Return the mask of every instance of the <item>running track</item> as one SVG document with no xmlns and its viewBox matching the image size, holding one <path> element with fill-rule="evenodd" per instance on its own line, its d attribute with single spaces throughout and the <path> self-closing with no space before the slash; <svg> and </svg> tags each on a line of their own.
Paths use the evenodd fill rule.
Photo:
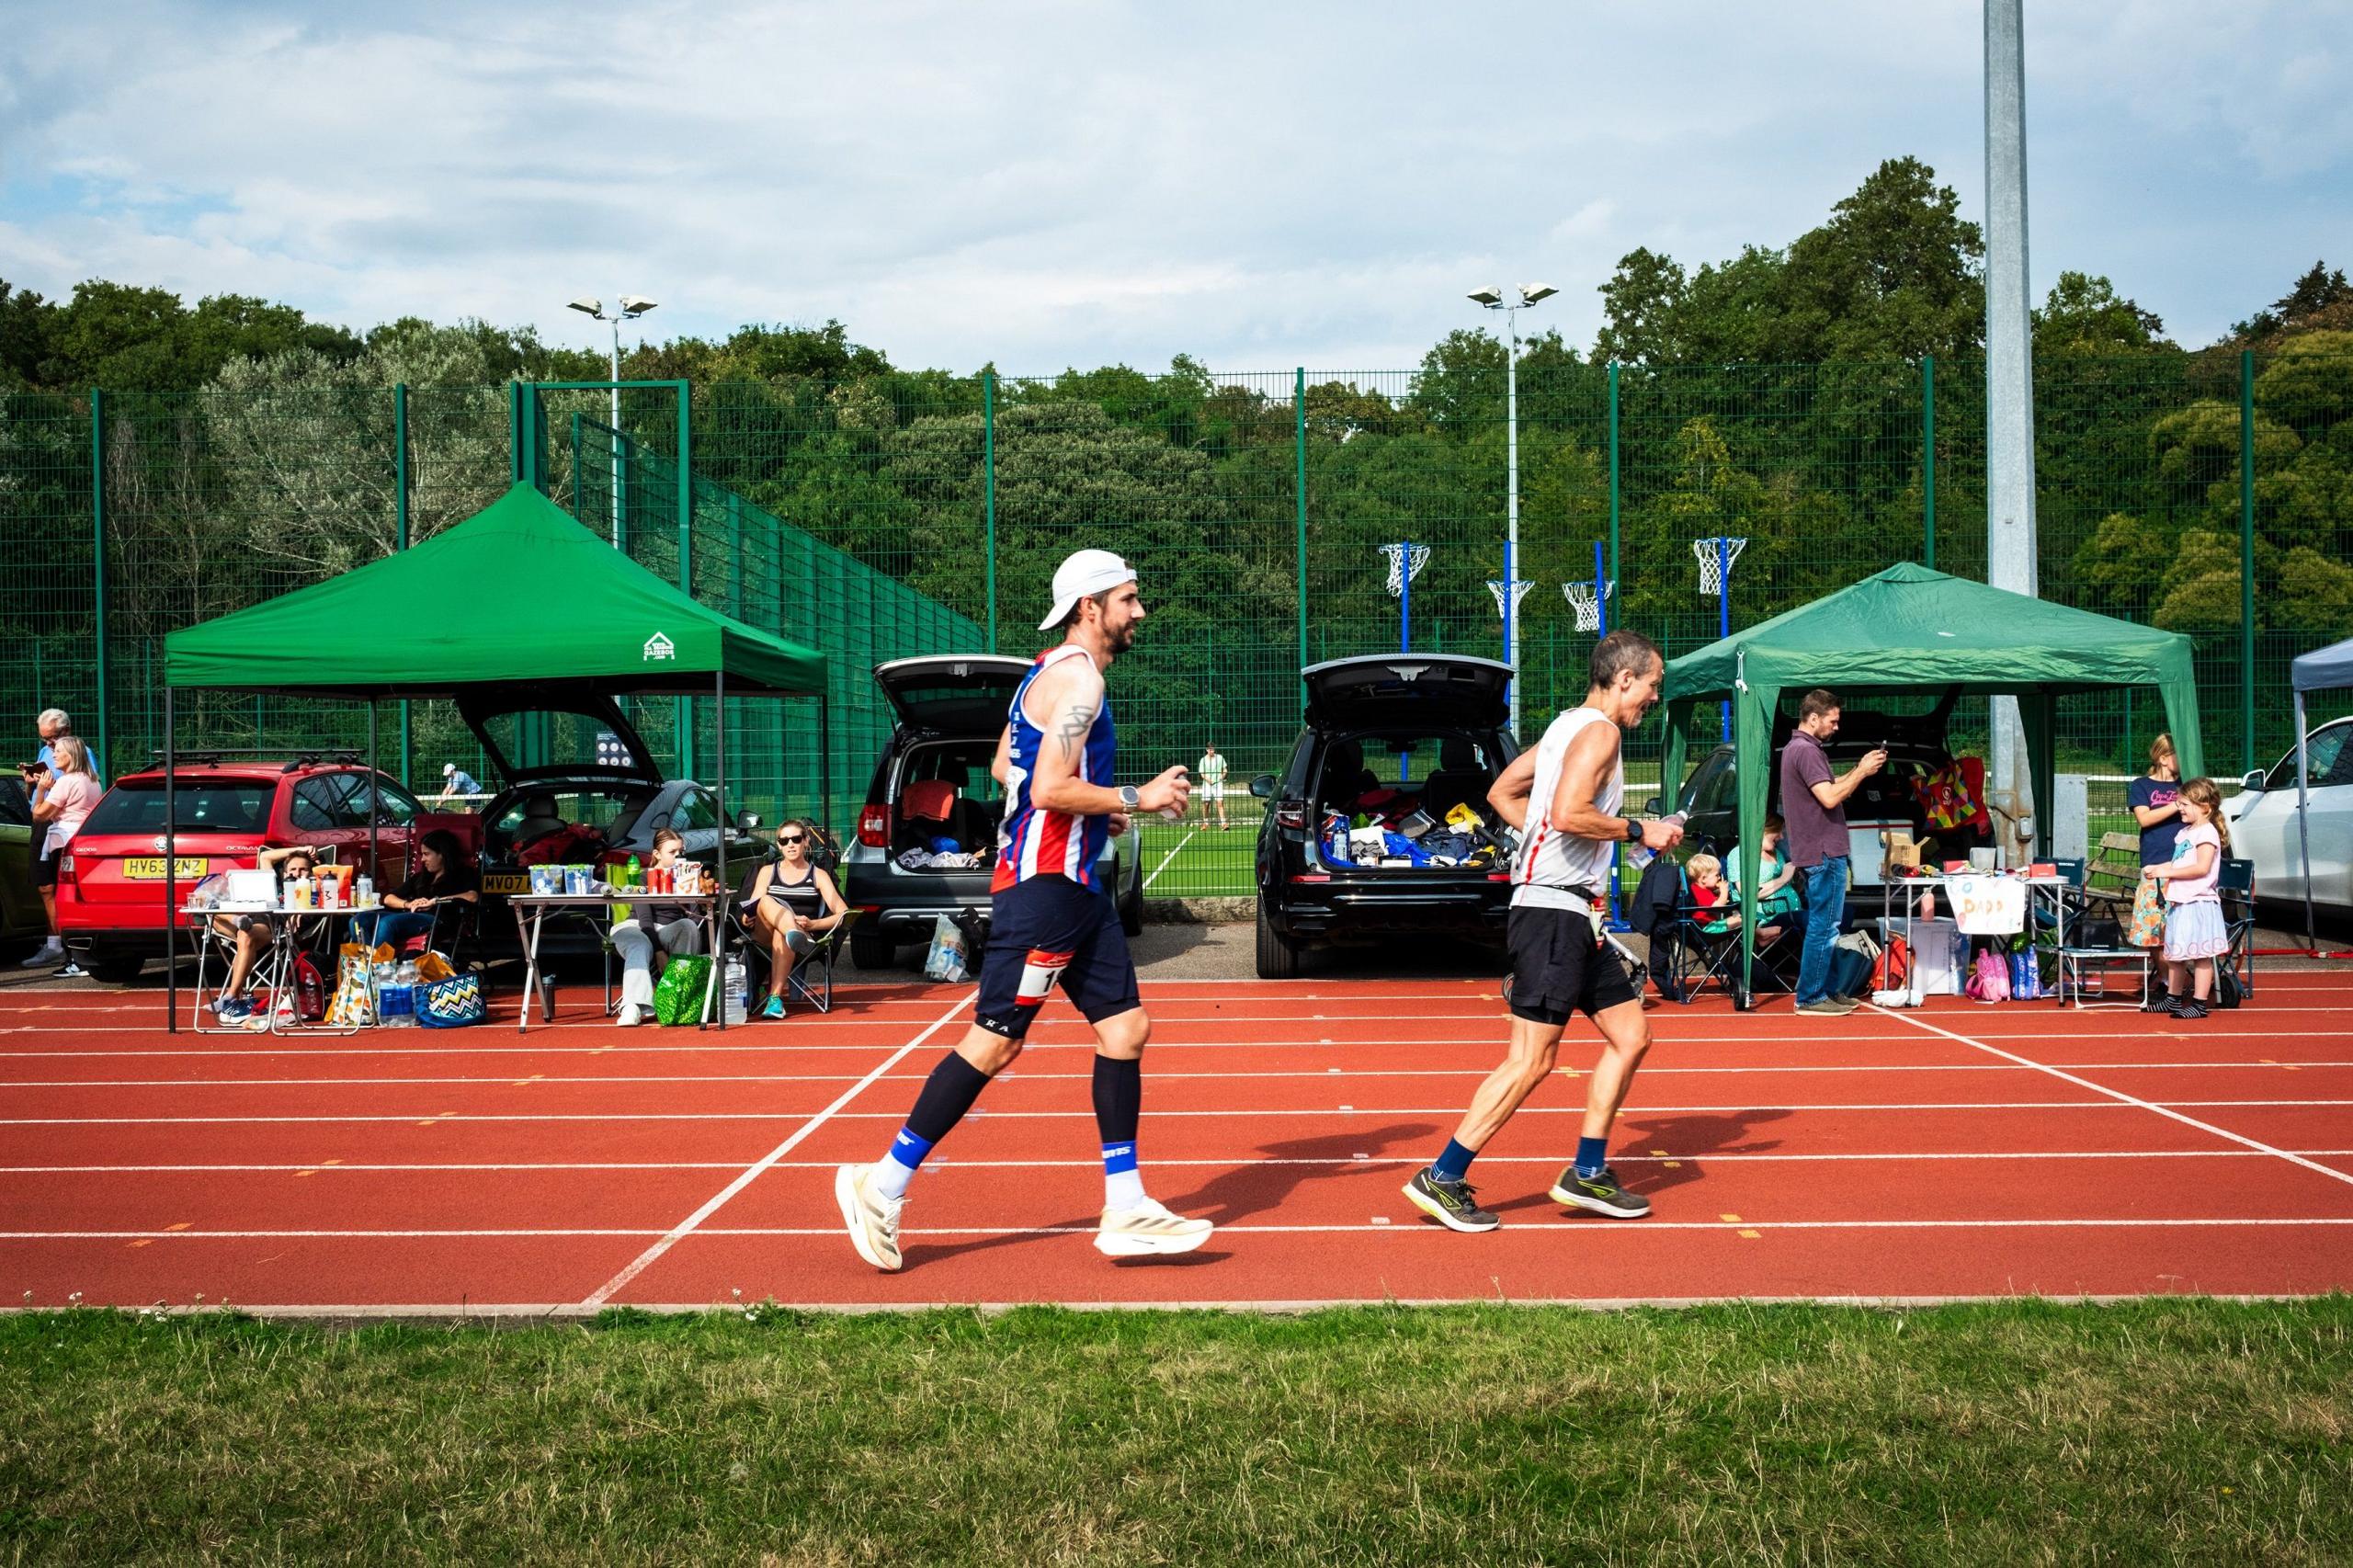
<svg viewBox="0 0 2353 1568">
<path fill-rule="evenodd" d="M 2276 1295 L 2353 1289 L 2353 974 L 2271 971 L 2250 1006 L 2194 1024 L 2029 1003 L 1800 1020 L 1780 1002 L 1744 1017 L 1719 1001 L 1652 1013 L 1658 1039 L 1613 1142 L 1621 1173 L 1656 1206 L 1640 1223 L 1566 1216 L 1541 1195 L 1574 1147 L 1583 1079 L 1548 1085 L 1473 1172 L 1506 1227 L 1485 1237 L 1444 1233 L 1405 1206 L 1396 1187 L 1442 1141 L 1504 1038 L 1494 982 L 1148 983 L 1157 1037 L 1148 1055 L 1142 1152 L 1154 1194 L 1222 1227 L 1208 1248 L 1183 1259 L 1109 1264 L 1087 1244 L 1100 1197 L 1084 1026 L 1057 1000 L 1025 1057 L 927 1166 L 910 1197 L 905 1272 L 880 1277 L 837 1234 L 831 1169 L 882 1149 L 930 1065 L 968 1017 L 968 989 L 854 984 L 835 1014 L 716 1033 L 609 1028 L 574 994 L 554 1027 L 517 1036 L 509 996 L 486 1028 L 301 1040 L 165 1034 L 154 994 L 15 991 L 0 998 L 0 1305 L 212 1303 L 285 1310 L 580 1312 L 609 1303 L 1244 1302 L 1464 1299 L 1931 1298 L 2192 1291 Z M 1573 1029 L 1563 1065 L 1585 1072 L 1592 1036 Z"/>
</svg>

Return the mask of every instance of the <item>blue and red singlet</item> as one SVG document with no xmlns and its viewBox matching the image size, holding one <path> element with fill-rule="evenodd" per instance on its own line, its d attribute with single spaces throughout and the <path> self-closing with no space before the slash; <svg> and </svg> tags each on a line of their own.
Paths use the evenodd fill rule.
<svg viewBox="0 0 2353 1568">
<path fill-rule="evenodd" d="M 1035 806 L 1029 790 L 1036 771 L 1044 733 L 1026 714 L 1023 704 L 1029 689 L 1047 669 L 1070 658 L 1090 658 L 1085 648 L 1068 642 L 1040 655 L 1014 695 L 1008 715 L 1012 739 L 1008 769 L 1006 809 L 999 831 L 999 854 L 991 888 L 995 893 L 1039 876 L 1059 875 L 1091 890 L 1098 886 L 1095 867 L 1108 838 L 1108 818 L 1103 815 L 1078 816 Z M 1076 777 L 1106 788 L 1112 784 L 1116 747 L 1114 722 L 1107 692 L 1088 732 Z"/>
</svg>

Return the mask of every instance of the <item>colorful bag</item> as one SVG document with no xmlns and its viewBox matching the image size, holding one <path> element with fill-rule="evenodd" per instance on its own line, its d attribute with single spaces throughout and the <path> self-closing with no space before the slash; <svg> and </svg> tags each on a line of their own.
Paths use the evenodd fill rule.
<svg viewBox="0 0 2353 1568">
<path fill-rule="evenodd" d="M 2158 879 L 2144 877 L 2139 881 L 2131 915 L 2124 935 L 2126 946 L 2146 949 L 2162 949 L 2165 937 L 2165 903 L 2162 884 Z"/>
<path fill-rule="evenodd" d="M 969 961 L 971 948 L 968 936 L 948 915 L 937 916 L 932 940 L 926 952 L 924 971 L 926 979 L 948 983 L 966 983 L 972 979 Z"/>
<path fill-rule="evenodd" d="M 657 1023 L 666 1026 L 691 1026 L 700 1024 L 711 972 L 712 959 L 702 955 L 673 955 L 668 960 L 654 989 L 654 1010 Z"/>
<path fill-rule="evenodd" d="M 1871 985 L 1874 992 L 1901 992 L 1908 990 L 1912 977 L 1912 966 L 1909 944 L 1903 935 L 1891 935 L 1890 941 L 1874 968 Z"/>
<path fill-rule="evenodd" d="M 374 1008 L 370 987 L 370 963 L 363 949 L 347 943 L 343 949 L 338 983 L 326 1013 L 327 1023 L 349 1027 L 367 1027 L 374 1023 Z"/>
<path fill-rule="evenodd" d="M 2005 1002 L 2010 999 L 2010 972 L 2006 956 L 1986 947 L 1978 952 L 1971 975 L 1964 987 L 1964 994 L 1972 1000 L 1993 1003 Z"/>
<path fill-rule="evenodd" d="M 479 976 L 469 971 L 415 988 L 415 1017 L 419 1027 L 441 1028 L 478 1024 L 485 1019 L 485 1008 Z"/>
</svg>

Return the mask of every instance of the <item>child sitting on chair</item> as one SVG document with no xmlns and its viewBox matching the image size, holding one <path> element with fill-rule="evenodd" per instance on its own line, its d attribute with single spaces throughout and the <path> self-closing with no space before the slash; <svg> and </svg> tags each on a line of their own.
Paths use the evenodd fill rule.
<svg viewBox="0 0 2353 1568">
<path fill-rule="evenodd" d="M 1703 852 L 1692 855 L 1684 867 L 1691 885 L 1693 902 L 1712 913 L 1699 920 L 1700 930 L 1711 935 L 1739 930 L 1742 916 L 1736 907 L 1727 907 L 1736 903 L 1723 871 L 1722 861 L 1715 856 Z"/>
</svg>

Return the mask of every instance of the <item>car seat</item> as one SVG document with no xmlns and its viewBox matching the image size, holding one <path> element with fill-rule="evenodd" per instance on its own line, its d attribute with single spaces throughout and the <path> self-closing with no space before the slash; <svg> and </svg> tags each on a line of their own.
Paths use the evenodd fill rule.
<svg viewBox="0 0 2353 1568">
<path fill-rule="evenodd" d="M 1421 788 L 1421 806 L 1435 821 L 1442 821 L 1456 805 L 1467 804 L 1485 816 L 1487 808 L 1486 798 L 1492 780 L 1478 763 L 1476 749 L 1467 738 L 1449 737 L 1441 741 L 1438 767 L 1429 774 Z"/>
<path fill-rule="evenodd" d="M 557 811 L 554 795 L 541 792 L 526 797 L 524 814 L 510 837 L 510 849 L 519 849 L 537 839 L 563 830 L 569 825 Z"/>
</svg>

